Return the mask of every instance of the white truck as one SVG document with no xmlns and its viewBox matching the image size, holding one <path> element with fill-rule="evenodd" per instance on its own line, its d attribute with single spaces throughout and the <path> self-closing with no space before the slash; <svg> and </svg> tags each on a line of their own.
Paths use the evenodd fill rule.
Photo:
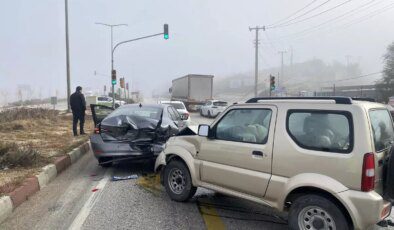
<svg viewBox="0 0 394 230">
<path fill-rule="evenodd" d="M 171 94 L 171 100 L 176 101 L 182 101 L 185 105 L 189 111 L 196 111 L 208 100 L 212 100 L 213 88 L 213 75 L 208 75 L 191 74 L 172 80 L 172 86 L 169 90 Z"/>
</svg>

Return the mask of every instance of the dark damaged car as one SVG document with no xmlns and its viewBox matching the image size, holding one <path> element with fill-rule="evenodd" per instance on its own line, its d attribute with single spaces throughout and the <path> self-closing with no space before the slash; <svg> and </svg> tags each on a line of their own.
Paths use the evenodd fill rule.
<svg viewBox="0 0 394 230">
<path fill-rule="evenodd" d="M 91 105 L 93 119 L 95 124 L 95 130 L 90 139 L 93 152 L 98 161 L 101 166 L 106 167 L 111 166 L 113 162 L 127 160 L 135 161 L 144 160 L 154 160 L 162 150 L 166 142 L 170 137 L 175 135 L 185 128 L 185 123 L 179 114 L 173 106 L 161 104 L 157 105 L 131 104 L 133 105 L 125 105 L 115 110 L 109 107 L 100 105 Z"/>
</svg>

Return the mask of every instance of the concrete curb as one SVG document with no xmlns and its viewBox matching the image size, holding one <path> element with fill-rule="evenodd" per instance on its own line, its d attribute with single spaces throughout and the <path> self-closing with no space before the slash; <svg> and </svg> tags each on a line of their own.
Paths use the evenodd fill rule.
<svg viewBox="0 0 394 230">
<path fill-rule="evenodd" d="M 20 186 L 6 196 L 0 197 L 0 223 L 6 220 L 11 214 L 13 210 L 42 188 L 46 186 L 59 174 L 72 164 L 76 162 L 83 155 L 90 150 L 90 145 L 88 141 L 80 146 L 74 149 L 70 152 L 63 156 L 56 158 L 53 164 L 46 165 L 39 174 L 29 178 L 25 179 L 21 186 Z"/>
<path fill-rule="evenodd" d="M 56 166 L 54 164 L 50 164 L 42 168 L 42 172 L 40 174 L 36 175 L 37 178 L 39 183 L 39 187 L 42 188 L 44 187 L 55 178 L 56 178 L 57 174 Z"/>
<path fill-rule="evenodd" d="M 0 223 L 1 223 L 12 213 L 13 207 L 11 198 L 8 196 L 2 196 L 4 197 L 0 197 Z"/>
</svg>

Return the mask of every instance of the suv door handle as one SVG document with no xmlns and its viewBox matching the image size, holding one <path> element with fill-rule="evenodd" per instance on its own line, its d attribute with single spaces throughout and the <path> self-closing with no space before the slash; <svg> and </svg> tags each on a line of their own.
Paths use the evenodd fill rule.
<svg viewBox="0 0 394 230">
<path fill-rule="evenodd" d="M 260 156 L 263 157 L 264 155 L 262 151 L 254 151 L 253 150 L 252 155 L 256 156 Z"/>
</svg>

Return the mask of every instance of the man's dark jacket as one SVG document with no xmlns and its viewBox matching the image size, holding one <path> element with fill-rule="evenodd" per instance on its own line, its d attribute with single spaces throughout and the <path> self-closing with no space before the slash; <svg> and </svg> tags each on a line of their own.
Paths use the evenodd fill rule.
<svg viewBox="0 0 394 230">
<path fill-rule="evenodd" d="M 74 92 L 70 97 L 70 104 L 72 112 L 76 114 L 84 114 L 84 113 L 86 109 L 86 103 L 84 95 L 80 92 Z"/>
</svg>

